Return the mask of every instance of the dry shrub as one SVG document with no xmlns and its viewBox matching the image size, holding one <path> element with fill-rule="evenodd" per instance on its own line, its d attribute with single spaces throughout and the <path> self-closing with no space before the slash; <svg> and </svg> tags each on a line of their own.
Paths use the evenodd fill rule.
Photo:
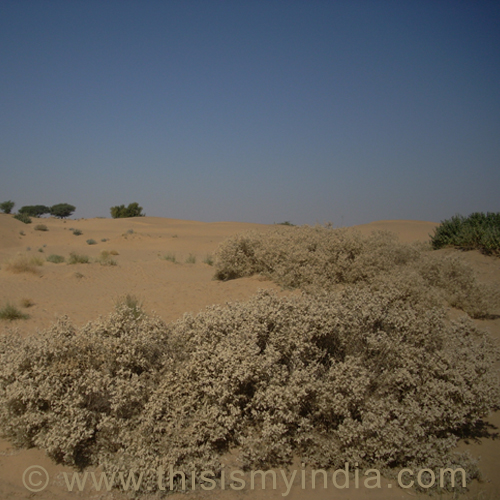
<svg viewBox="0 0 500 500">
<path fill-rule="evenodd" d="M 223 280 L 258 274 L 264 274 L 286 288 L 319 288 L 329 290 L 339 283 L 350 283 L 369 280 L 381 272 L 387 271 L 417 258 L 420 253 L 419 247 L 399 243 L 395 235 L 388 232 L 376 232 L 372 236 L 365 238 L 355 231 L 346 229 L 334 229 L 328 226 L 298 226 L 296 227 L 278 226 L 268 233 L 263 234 L 254 231 L 232 237 L 221 244 L 216 252 L 216 277 Z"/>
<path fill-rule="evenodd" d="M 38 257 L 29 257 L 24 255 L 20 255 L 8 261 L 7 262 L 5 268 L 9 271 L 15 273 L 27 273 L 38 274 L 39 272 L 38 266 L 39 267 L 43 265 L 43 260 Z"/>
<path fill-rule="evenodd" d="M 298 288 L 311 292 L 322 290 L 333 290 L 340 284 L 373 282 L 383 275 L 393 276 L 413 270 L 424 279 L 427 285 L 440 291 L 440 296 L 451 305 L 465 311 L 473 317 L 485 317 L 500 304 L 498 288 L 487 287 L 478 283 L 474 271 L 460 258 L 432 254 L 429 244 L 404 244 L 398 241 L 397 236 L 389 232 L 379 231 L 365 238 L 352 229 L 334 229 L 328 226 L 310 226 L 288 227 L 278 226 L 269 233 L 250 232 L 232 237 L 221 244 L 216 253 L 216 278 L 224 280 L 259 274 L 266 276 L 286 288 Z"/>
<path fill-rule="evenodd" d="M 494 365 L 500 355 L 487 336 L 468 319 L 448 324 L 443 311 L 422 291 L 423 278 L 413 271 L 417 281 L 380 277 L 371 284 L 347 285 L 342 292 L 279 298 L 270 292 L 261 292 L 248 302 L 211 308 L 168 325 L 124 304 L 108 317 L 76 331 L 63 319 L 50 330 L 27 340 L 13 334 L 0 338 L 0 425 L 3 434 L 20 446 L 38 446 L 58 461 L 71 465 L 100 464 L 106 472 L 144 470 L 143 488 L 156 489 L 158 468 L 220 472 L 220 455 L 238 447 L 245 466 L 265 468 L 291 462 L 294 455 L 313 466 L 330 467 L 356 462 L 363 468 L 439 467 L 452 462 L 467 469 L 470 480 L 477 472 L 473 462 L 451 456 L 459 437 L 473 436 L 487 414 L 500 406 L 499 381 Z"/>
</svg>

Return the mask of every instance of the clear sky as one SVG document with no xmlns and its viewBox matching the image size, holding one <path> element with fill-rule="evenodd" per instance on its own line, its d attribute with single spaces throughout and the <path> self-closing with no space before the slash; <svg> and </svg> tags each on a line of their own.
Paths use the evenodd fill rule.
<svg viewBox="0 0 500 500">
<path fill-rule="evenodd" d="M 177 0 L 1 0 L 0 5 L 0 201 L 13 200 L 17 205 L 69 203 L 78 207 L 73 217 L 110 216 L 110 206 L 138 201 L 147 215 L 204 221 L 281 222 L 287 220 L 297 224 L 331 221 L 335 226 L 359 224 L 384 219 L 444 220 L 459 212 L 465 216 L 474 211 L 500 211 L 500 1 L 426 0 Z"/>
</svg>

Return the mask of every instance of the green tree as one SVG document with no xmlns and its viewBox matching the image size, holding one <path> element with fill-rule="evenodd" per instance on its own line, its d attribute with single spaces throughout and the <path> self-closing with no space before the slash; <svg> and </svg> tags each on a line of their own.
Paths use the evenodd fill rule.
<svg viewBox="0 0 500 500">
<path fill-rule="evenodd" d="M 34 217 L 39 217 L 45 214 L 51 213 L 50 212 L 50 208 L 46 206 L 42 205 L 36 205 L 32 206 L 24 206 L 19 209 L 19 213 Z"/>
<path fill-rule="evenodd" d="M 60 218 L 65 218 L 70 216 L 76 209 L 76 207 L 72 205 L 65 203 L 60 203 L 50 207 L 50 214 L 53 216 Z"/>
<path fill-rule="evenodd" d="M 10 200 L 0 203 L 0 210 L 1 210 L 6 214 L 10 214 L 15 204 L 13 201 Z"/>
<path fill-rule="evenodd" d="M 126 207 L 122 205 L 111 207 L 110 211 L 112 218 L 120 218 L 139 217 L 146 216 L 142 212 L 143 208 L 135 202 L 133 202 Z"/>
</svg>

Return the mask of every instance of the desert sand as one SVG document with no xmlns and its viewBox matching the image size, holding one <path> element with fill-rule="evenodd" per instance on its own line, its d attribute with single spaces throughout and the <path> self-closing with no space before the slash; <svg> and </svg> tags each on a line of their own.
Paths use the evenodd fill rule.
<svg viewBox="0 0 500 500">
<path fill-rule="evenodd" d="M 130 293 L 141 300 L 147 312 L 156 314 L 167 322 L 175 321 L 185 313 L 195 313 L 210 305 L 250 299 L 259 289 L 271 289 L 281 294 L 289 293 L 270 281 L 255 277 L 223 282 L 213 280 L 214 269 L 208 262 L 221 242 L 233 234 L 252 229 L 267 231 L 273 226 L 232 222 L 207 223 L 150 217 L 127 219 L 99 219 L 61 220 L 52 218 L 34 219 L 32 224 L 24 224 L 3 213 L 0 217 L 0 308 L 9 302 L 30 315 L 29 320 L 0 321 L 0 335 L 15 329 L 25 336 L 36 335 L 37 330 L 46 329 L 60 316 L 67 315 L 76 327 L 111 312 L 120 297 Z M 68 492 L 61 475 L 64 471 L 72 473 L 72 469 L 55 464 L 40 450 L 16 450 L 6 441 L 0 441 L 0 498 L 24 499 L 125 498 L 124 494 L 117 492 Z M 484 477 L 484 483 L 472 485 L 471 495 L 480 490 L 489 495 L 483 498 L 500 498 L 500 479 L 497 469 L 500 458 L 499 440 L 484 439 L 480 442 L 460 444 L 462 449 L 468 449 L 476 457 L 482 456 L 480 464 Z M 296 484 L 286 498 L 324 499 L 328 498 L 357 499 L 396 499 L 425 497 L 411 489 L 387 488 L 385 480 L 383 489 L 369 490 L 363 488 L 344 490 L 302 489 Z M 11 273 L 6 268 L 6 262 L 20 254 L 45 259 L 51 254 L 62 255 L 68 260 L 70 252 L 87 255 L 93 260 L 104 250 L 115 253 L 116 266 L 102 266 L 97 263 L 75 264 L 44 262 L 37 273 Z M 356 227 L 363 235 L 379 229 L 394 231 L 404 242 L 427 241 L 437 224 L 432 222 L 396 220 L 375 222 Z M 474 252 L 463 253 L 463 257 L 473 265 L 481 281 L 500 283 L 500 260 Z M 264 491 L 235 491 L 191 492 L 187 498 L 282 498 L 282 491 L 268 489 Z M 49 473 L 50 483 L 44 491 L 33 494 L 23 486 L 22 478 L 25 468 L 36 465 L 43 466 Z M 478 321 L 498 342 L 500 338 L 500 318 Z M 490 416 L 490 424 L 500 427 L 500 417 L 497 413 Z M 35 230 L 36 224 L 45 224 L 47 231 Z M 22 308 L 23 301 L 31 303 L 30 307 Z M 164 259 L 168 255 L 175 258 L 176 262 Z M 75 235 L 73 230 L 79 230 L 83 234 Z M 87 244 L 91 238 L 96 244 Z M 171 498 L 186 498 L 176 495 Z"/>
</svg>

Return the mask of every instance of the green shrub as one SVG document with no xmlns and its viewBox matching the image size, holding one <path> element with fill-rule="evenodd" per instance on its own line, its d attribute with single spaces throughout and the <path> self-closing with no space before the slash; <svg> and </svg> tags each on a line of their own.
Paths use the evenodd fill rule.
<svg viewBox="0 0 500 500">
<path fill-rule="evenodd" d="M 81 230 L 79 229 L 73 229 L 72 231 L 74 235 L 78 236 L 83 234 Z"/>
<path fill-rule="evenodd" d="M 11 320 L 22 319 L 28 319 L 29 317 L 30 316 L 20 311 L 14 306 L 8 303 L 4 307 L 0 309 L 0 319 L 8 320 L 13 321 Z"/>
<path fill-rule="evenodd" d="M 347 286 L 337 294 L 302 295 L 282 298 L 264 291 L 246 303 L 234 303 L 186 316 L 170 326 L 140 311 L 134 298 L 117 305 L 116 313 L 76 330 L 63 318 L 51 329 L 27 340 L 17 335 L 0 336 L 0 430 L 18 446 L 43 448 L 54 460 L 73 466 L 99 465 L 107 473 L 132 469 L 144 471 L 143 491 L 158 489 L 156 470 L 174 468 L 188 471 L 221 470 L 221 456 L 230 451 L 239 452 L 243 467 L 263 469 L 290 463 L 295 456 L 314 467 L 334 468 L 358 461 L 360 468 L 399 469 L 408 466 L 434 469 L 448 463 L 460 464 L 468 473 L 467 483 L 478 473 L 468 457 L 451 455 L 460 437 L 472 436 L 489 412 L 500 407 L 499 376 L 494 367 L 500 356 L 492 341 L 469 320 L 448 324 L 441 309 L 431 306 L 421 282 L 391 280 Z"/>
<path fill-rule="evenodd" d="M 44 224 L 37 224 L 34 228 L 34 230 L 41 231 L 48 231 L 48 229 L 46 225 Z"/>
<path fill-rule="evenodd" d="M 46 260 L 49 262 L 54 263 L 56 264 L 65 262 L 65 257 L 60 255 L 52 254 L 48 256 Z"/>
<path fill-rule="evenodd" d="M 94 245 L 98 243 L 93 239 L 87 239 L 86 242 L 88 245 Z"/>
<path fill-rule="evenodd" d="M 31 218 L 26 214 L 24 213 L 19 213 L 15 215 L 14 214 L 14 218 L 26 224 L 28 224 L 32 222 Z"/>
<path fill-rule="evenodd" d="M 78 264 L 83 263 L 85 264 L 90 262 L 88 255 L 78 254 L 74 252 L 71 252 L 69 257 L 68 264 Z"/>
<path fill-rule="evenodd" d="M 451 246 L 465 250 L 477 249 L 486 254 L 500 254 L 500 212 L 495 213 L 491 212 L 483 213 L 476 212 L 466 217 L 457 214 L 450 219 L 441 222 L 431 237 L 432 246 L 435 249 Z"/>
</svg>

